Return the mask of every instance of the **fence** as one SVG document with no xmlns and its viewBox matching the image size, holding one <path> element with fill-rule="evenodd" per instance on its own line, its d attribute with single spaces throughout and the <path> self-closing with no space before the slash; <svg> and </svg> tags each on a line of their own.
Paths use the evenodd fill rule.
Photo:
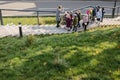
<svg viewBox="0 0 120 80">
<path fill-rule="evenodd" d="M 110 13 L 111 11 L 111 14 L 106 13 L 108 14 L 106 15 L 111 15 L 112 18 L 116 17 L 115 16 L 119 16 L 120 10 L 120 6 L 114 7 L 104 6 L 102 6 L 100 7 L 105 9 L 105 13 L 106 12 L 109 10 Z M 74 11 L 79 10 L 83 10 L 87 8 L 93 8 L 95 6 L 89 6 L 85 7 L 72 10 Z M 113 10 L 116 9 L 116 13 L 115 11 L 116 14 L 114 15 Z M 85 11 L 84 10 L 84 12 L 85 12 Z"/>
<path fill-rule="evenodd" d="M 39 20 L 40 22 L 39 17 L 39 12 L 43 12 L 44 14 L 44 12 L 49 13 L 55 13 L 55 11 L 51 11 L 39 10 L 25 10 L 13 9 L 0 9 L 0 17 L 1 25 L 5 24 L 3 23 L 4 21 L 3 20 L 2 11 L 13 11 L 26 12 L 35 12 L 36 14 L 37 23 L 39 26 Z M 32 14 L 31 16 L 33 16 Z"/>
<path fill-rule="evenodd" d="M 3 18 L 2 11 L 13 11 L 26 12 L 33 12 L 37 14 L 35 15 L 37 20 L 37 24 L 39 25 L 40 24 L 39 21 L 40 23 L 39 14 L 42 13 L 47 13 L 49 15 L 51 13 L 53 13 L 55 15 L 56 12 L 54 8 L 54 10 L 45 10 L 41 9 L 37 10 L 27 10 L 29 9 L 25 10 L 13 9 L 0 9 L 0 19 L 1 25 L 5 25 L 4 24 Z M 112 12 L 111 16 L 114 17 L 113 14 L 112 10 L 115 9 L 116 9 L 116 13 L 115 11 L 117 17 L 119 15 L 120 7 L 120 6 L 114 7 L 103 6 L 101 6 L 107 10 L 111 10 L 111 14 Z M 92 7 L 94 6 L 89 6 L 85 7 L 72 10 L 67 8 L 65 8 L 65 10 L 72 11 L 80 10 L 83 11 L 88 8 Z"/>
</svg>

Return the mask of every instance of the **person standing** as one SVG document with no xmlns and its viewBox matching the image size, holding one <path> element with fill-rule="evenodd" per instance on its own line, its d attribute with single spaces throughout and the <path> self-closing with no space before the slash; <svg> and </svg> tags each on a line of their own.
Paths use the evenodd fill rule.
<svg viewBox="0 0 120 80">
<path fill-rule="evenodd" d="M 80 23 L 81 17 L 81 11 L 79 10 L 76 12 L 78 20 L 77 21 L 77 27 L 81 27 Z"/>
<path fill-rule="evenodd" d="M 73 31 L 75 31 L 76 33 L 77 29 L 78 21 L 77 14 L 73 14 Z"/>
<path fill-rule="evenodd" d="M 96 12 L 96 7 L 94 7 L 92 13 L 92 20 L 94 23 L 96 15 L 97 10 Z"/>
<path fill-rule="evenodd" d="M 83 25 L 82 23 L 84 30 L 85 32 L 89 23 L 89 19 L 87 14 L 83 16 Z"/>
<path fill-rule="evenodd" d="M 105 13 L 104 8 L 102 8 L 102 15 L 101 22 L 103 22 L 104 15 Z"/>
<path fill-rule="evenodd" d="M 60 23 L 61 19 L 60 14 L 62 11 L 63 10 L 62 5 L 59 5 L 56 11 L 56 19 L 57 25 L 56 26 L 57 28 L 60 27 Z"/>
<path fill-rule="evenodd" d="M 100 9 L 102 8 L 98 9 L 96 16 L 97 16 L 97 22 L 99 25 L 102 18 L 102 9 Z"/>
<path fill-rule="evenodd" d="M 72 21 L 72 17 L 70 12 L 67 12 L 66 17 L 66 27 L 68 30 L 69 32 L 71 29 L 71 28 L 72 24 L 71 26 Z"/>
<path fill-rule="evenodd" d="M 87 16 L 88 14 L 88 19 L 90 16 L 90 9 L 89 9 L 87 10 L 86 11 Z"/>
</svg>

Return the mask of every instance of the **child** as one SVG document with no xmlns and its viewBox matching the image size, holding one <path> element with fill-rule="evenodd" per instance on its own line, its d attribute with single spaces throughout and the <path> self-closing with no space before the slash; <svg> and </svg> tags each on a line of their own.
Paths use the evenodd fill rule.
<svg viewBox="0 0 120 80">
<path fill-rule="evenodd" d="M 102 8 L 98 9 L 96 16 L 97 16 L 97 21 L 98 25 L 99 25 L 102 18 L 102 9 L 100 9 Z"/>
<path fill-rule="evenodd" d="M 81 17 L 81 13 L 79 9 L 76 13 L 77 15 L 78 20 L 77 21 L 77 27 L 81 27 L 80 23 Z"/>
<path fill-rule="evenodd" d="M 73 31 L 75 31 L 76 33 L 77 29 L 78 19 L 76 14 L 72 15 L 74 16 L 73 21 Z"/>
<path fill-rule="evenodd" d="M 69 32 L 71 30 L 71 26 L 72 20 L 71 14 L 68 12 L 67 11 L 66 18 L 66 27 L 68 30 Z"/>
<path fill-rule="evenodd" d="M 85 32 L 86 30 L 87 26 L 89 23 L 89 19 L 87 14 L 83 16 L 83 25 L 82 23 L 84 30 Z"/>
</svg>

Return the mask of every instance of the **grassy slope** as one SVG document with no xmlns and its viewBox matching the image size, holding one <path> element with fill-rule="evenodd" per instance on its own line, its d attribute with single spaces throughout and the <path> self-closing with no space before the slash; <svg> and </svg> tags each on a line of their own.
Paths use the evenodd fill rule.
<svg viewBox="0 0 120 80">
<path fill-rule="evenodd" d="M 35 36 L 31 38 L 29 38 L 31 41 L 34 40 L 29 46 L 27 42 L 26 43 L 27 37 L 21 38 L 22 39 L 8 37 L 6 38 L 0 39 L 0 79 L 3 80 L 81 80 L 119 80 L 120 78 L 120 26 L 115 28 L 113 27 L 101 28 L 95 29 L 85 32 L 58 35 L 46 36 Z"/>
</svg>

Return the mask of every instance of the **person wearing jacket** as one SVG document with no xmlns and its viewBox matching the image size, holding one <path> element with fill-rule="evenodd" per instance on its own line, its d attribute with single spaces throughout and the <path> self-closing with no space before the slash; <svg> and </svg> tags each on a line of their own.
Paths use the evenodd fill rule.
<svg viewBox="0 0 120 80">
<path fill-rule="evenodd" d="M 99 11 L 98 9 L 96 15 L 98 23 L 100 23 L 100 22 L 102 18 L 102 9 L 100 7 Z"/>
<path fill-rule="evenodd" d="M 87 28 L 87 26 L 89 23 L 89 19 L 87 14 L 83 16 L 83 25 L 82 23 L 84 30 L 85 32 Z"/>
<path fill-rule="evenodd" d="M 73 14 L 73 31 L 75 31 L 76 33 L 77 29 L 78 21 L 77 14 Z"/>
<path fill-rule="evenodd" d="M 81 27 L 80 23 L 81 17 L 81 13 L 79 9 L 76 13 L 78 19 L 77 22 L 77 27 Z"/>
<path fill-rule="evenodd" d="M 66 17 L 65 15 L 66 21 L 66 27 L 68 30 L 69 32 L 71 30 L 72 24 L 72 17 L 70 12 L 67 12 Z"/>
<path fill-rule="evenodd" d="M 56 11 L 56 19 L 57 25 L 56 26 L 57 28 L 60 27 L 60 23 L 61 19 L 60 14 L 61 13 L 63 9 L 62 10 L 62 5 L 59 5 Z"/>
<path fill-rule="evenodd" d="M 104 15 L 105 13 L 104 8 L 102 8 L 102 15 L 101 22 L 103 22 Z"/>
</svg>

